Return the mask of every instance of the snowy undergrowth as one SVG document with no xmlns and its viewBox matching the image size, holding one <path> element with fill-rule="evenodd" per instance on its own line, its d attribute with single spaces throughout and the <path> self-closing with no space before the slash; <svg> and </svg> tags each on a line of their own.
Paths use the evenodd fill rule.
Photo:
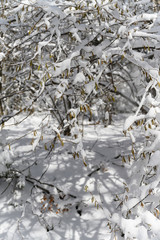
<svg viewBox="0 0 160 240">
<path fill-rule="evenodd" d="M 150 1 L 115 1 L 55 1 L 20 1 L 1 1 L 1 31 L 0 76 L 1 84 L 0 111 L 2 116 L 0 123 L 2 127 L 1 136 L 1 159 L 0 166 L 2 207 L 1 216 L 2 226 L 1 231 L 3 239 L 30 239 L 34 238 L 39 239 L 65 239 L 104 239 L 108 238 L 113 239 L 159 239 L 159 171 L 159 144 L 160 140 L 159 125 L 159 111 L 160 101 L 159 97 L 160 77 L 159 65 L 160 55 L 159 49 L 160 43 L 159 30 L 160 16 L 157 7 Z M 95 102 L 100 113 L 102 109 L 108 112 L 103 119 L 109 121 L 109 114 L 112 110 L 112 103 L 116 101 L 119 109 L 119 100 L 114 98 L 120 96 L 138 108 L 134 115 L 129 117 L 124 126 L 123 132 L 128 138 L 122 137 L 122 126 L 114 125 L 102 131 L 102 127 L 89 125 L 84 127 L 87 132 L 82 139 L 82 130 L 79 121 L 87 115 L 91 119 L 94 114 L 93 110 Z M 49 117 L 33 116 L 34 104 L 40 109 L 45 109 L 52 114 L 59 124 L 55 124 Z M 21 121 L 17 114 L 26 117 L 27 111 L 30 116 L 17 125 L 15 121 Z M 137 136 L 142 131 L 145 137 L 139 142 Z M 129 112 L 130 108 L 125 105 L 125 109 Z M 100 99 L 102 104 L 97 104 Z"/>
<path fill-rule="evenodd" d="M 109 223 L 111 219 L 117 221 L 113 213 L 121 211 L 116 197 L 123 194 L 125 185 L 128 180 L 128 171 L 132 161 L 126 161 L 132 150 L 130 146 L 131 140 L 123 135 L 123 129 L 124 115 L 123 120 L 115 117 L 113 125 L 109 126 L 105 128 L 101 125 L 93 125 L 87 122 L 84 125 L 84 134 L 83 141 L 87 156 L 86 160 L 87 166 L 85 166 L 82 159 L 74 158 L 71 151 L 71 142 L 67 139 L 63 139 L 64 143 L 63 149 L 60 141 L 55 143 L 55 145 L 51 152 L 49 147 L 55 136 L 47 126 L 51 119 L 41 114 L 38 115 L 34 114 L 17 125 L 14 124 L 22 119 L 18 117 L 11 121 L 7 122 L 6 126 L 1 131 L 2 141 L 1 168 L 1 199 L 0 203 L 1 221 L 0 238 L 3 239 L 57 239 L 96 239 L 111 239 L 117 235 L 116 231 L 111 231 Z"/>
</svg>

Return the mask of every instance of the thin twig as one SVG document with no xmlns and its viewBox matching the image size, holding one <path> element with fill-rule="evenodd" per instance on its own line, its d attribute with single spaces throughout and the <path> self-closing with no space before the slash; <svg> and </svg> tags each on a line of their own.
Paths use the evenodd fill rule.
<svg viewBox="0 0 160 240">
<path fill-rule="evenodd" d="M 1 192 L 1 195 L 3 195 L 9 187 L 12 182 L 12 179 L 8 184 L 6 188 Z"/>
</svg>

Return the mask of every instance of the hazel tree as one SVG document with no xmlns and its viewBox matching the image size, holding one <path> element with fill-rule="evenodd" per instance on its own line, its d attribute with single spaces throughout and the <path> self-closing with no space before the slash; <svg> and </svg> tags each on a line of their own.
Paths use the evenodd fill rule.
<svg viewBox="0 0 160 240">
<path fill-rule="evenodd" d="M 101 106 L 107 111 L 113 111 L 109 108 L 117 98 L 121 97 L 128 101 L 131 105 L 138 108 L 135 114 L 126 121 L 124 128 L 124 134 L 130 134 L 132 140 L 131 175 L 134 173 L 131 183 L 126 183 L 125 193 L 119 198 L 122 208 L 109 219 L 109 223 L 113 232 L 117 226 L 128 238 L 138 237 L 139 231 L 143 231 L 146 237 L 158 234 L 155 229 L 150 230 L 149 223 L 146 219 L 151 213 L 154 220 L 158 221 L 153 215 L 158 213 L 158 202 L 153 204 L 153 199 L 158 199 L 158 189 L 156 195 L 153 190 L 158 188 L 158 162 L 152 164 L 151 159 L 157 159 L 159 138 L 158 130 L 159 126 L 159 85 L 160 40 L 158 28 L 160 21 L 157 4 L 149 0 L 141 1 L 117 1 L 113 0 L 107 1 L 88 0 L 84 1 L 43 1 L 39 0 L 9 1 L 1 0 L 0 13 L 1 32 L 0 41 L 0 90 L 1 94 L 0 101 L 1 120 L 0 124 L 3 125 L 10 119 L 25 112 L 30 115 L 37 110 L 42 110 L 56 119 L 56 123 L 52 128 L 53 140 L 45 147 L 53 151 L 53 147 L 56 141 L 60 141 L 62 147 L 66 139 L 71 140 L 74 146 L 72 150 L 73 157 L 82 157 L 85 166 L 87 164 L 82 135 L 83 130 L 81 124 L 87 114 L 91 119 L 94 113 L 93 106 L 96 102 L 97 108 Z M 134 147 L 135 140 L 131 130 L 135 124 L 146 132 L 146 141 L 137 156 Z M 130 232 L 125 226 L 125 222 L 135 219 L 135 232 Z M 33 182 L 29 178 L 18 173 L 20 182 L 27 180 Z M 137 177 L 139 182 L 138 193 L 134 188 Z M 142 217 L 142 212 L 139 208 L 140 204 L 146 216 L 145 221 Z M 152 199 L 147 206 L 143 202 L 148 198 Z M 34 150 L 39 143 L 39 138 L 34 145 Z M 133 206 L 129 204 L 135 199 Z M 62 193 L 60 189 L 56 190 Z"/>
<path fill-rule="evenodd" d="M 103 96 L 107 98 L 105 102 L 114 101 L 114 95 L 119 95 L 125 98 L 137 107 L 139 101 L 139 97 L 136 93 L 141 86 L 135 83 L 135 76 L 129 74 L 134 65 L 125 55 L 133 45 L 129 42 L 133 42 L 127 38 L 132 38 L 132 34 L 128 28 L 132 28 L 133 22 L 130 26 L 125 24 L 126 18 L 124 9 L 127 5 L 120 1 L 119 5 L 115 2 L 104 3 L 88 2 L 84 3 L 60 2 L 58 4 L 45 2 L 45 8 L 40 1 L 34 3 L 26 2 L 19 4 L 10 2 L 2 7 L 8 19 L 2 25 L 2 39 L 5 57 L 2 64 L 3 94 L 2 100 L 6 98 L 13 100 L 12 96 L 24 99 L 24 95 L 36 102 L 38 98 L 43 106 L 42 94 L 47 100 L 47 109 L 57 108 L 56 104 L 63 104 L 65 109 L 66 115 L 68 110 L 78 103 L 81 112 L 88 108 L 85 104 L 91 103 L 92 95 Z M 144 48 L 148 49 L 148 42 L 144 40 L 145 41 L 137 46 L 134 40 L 134 47 L 139 51 Z M 60 112 L 56 114 L 52 111 L 61 126 L 64 126 L 63 119 Z M 131 100 L 122 90 L 124 84 L 132 96 Z M 11 89 L 17 88 L 18 93 L 12 92 Z M 4 107 L 8 108 L 9 103 Z M 119 84 L 123 86 L 118 88 Z M 22 108 L 23 102 L 19 108 Z M 136 39 L 136 32 L 134 34 Z M 11 96 L 7 93 L 10 92 Z"/>
</svg>

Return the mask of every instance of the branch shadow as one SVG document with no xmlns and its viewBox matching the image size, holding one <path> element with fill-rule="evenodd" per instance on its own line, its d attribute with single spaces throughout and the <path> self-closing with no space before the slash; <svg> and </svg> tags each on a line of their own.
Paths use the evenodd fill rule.
<svg viewBox="0 0 160 240">
<path fill-rule="evenodd" d="M 125 138 L 122 134 L 122 122 L 117 126 L 112 125 L 106 128 L 90 126 L 86 127 L 86 133 L 84 136 L 84 144 L 87 155 L 87 167 L 85 167 L 81 158 L 74 159 L 70 151 L 72 143 L 66 142 L 63 148 L 58 141 L 52 152 L 48 156 L 48 150 L 44 150 L 44 142 L 40 142 L 38 147 L 33 151 L 23 151 L 30 142 L 32 138 L 28 135 L 18 141 L 14 145 L 14 152 L 12 168 L 17 170 L 18 173 L 22 173 L 26 178 L 31 180 L 26 182 L 23 188 L 19 189 L 17 185 L 20 176 L 17 173 L 13 183 L 4 191 L 7 186 L 6 182 L 1 180 L 0 186 L 2 195 L 0 207 L 0 211 L 2 212 L 0 222 L 1 226 L 6 225 L 0 232 L 0 238 L 7 239 L 21 239 L 23 235 L 27 239 L 47 239 L 54 239 L 58 240 L 65 239 L 87 240 L 91 239 L 95 240 L 106 239 L 110 239 L 111 235 L 110 229 L 108 228 L 107 224 L 111 215 L 115 211 L 117 204 L 114 200 L 116 194 L 123 192 L 124 188 L 124 182 L 128 177 L 126 169 L 122 164 L 121 157 L 124 154 L 129 154 L 130 150 L 130 138 Z M 12 129 L 9 134 L 15 137 L 16 133 L 16 129 Z M 46 141 L 50 141 L 53 137 L 49 135 Z M 20 134 L 25 134 L 26 130 L 25 127 Z M 7 230 L 11 225 L 16 227 Z M 51 203 L 51 196 L 55 196 Z M 96 167 L 101 167 L 95 172 Z M 86 185 L 88 189 L 85 193 Z M 120 165 L 114 165 L 115 162 Z M 16 192 L 17 198 L 15 196 Z"/>
</svg>

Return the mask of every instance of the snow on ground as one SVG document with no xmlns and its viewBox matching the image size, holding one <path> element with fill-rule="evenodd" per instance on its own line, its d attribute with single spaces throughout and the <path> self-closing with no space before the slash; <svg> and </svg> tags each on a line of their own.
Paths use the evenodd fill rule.
<svg viewBox="0 0 160 240">
<path fill-rule="evenodd" d="M 127 171 L 129 164 L 121 160 L 123 156 L 127 157 L 131 152 L 131 141 L 129 137 L 125 137 L 122 130 L 126 115 L 122 115 L 114 118 L 113 124 L 105 128 L 101 125 L 93 125 L 86 122 L 84 128 L 84 145 L 87 156 L 87 167 L 84 165 L 82 159 L 78 158 L 74 159 L 71 153 L 71 144 L 66 140 L 63 147 L 57 142 L 53 151 L 49 154 L 49 144 L 54 138 L 52 130 L 48 127 L 50 119 L 41 114 L 38 115 L 34 114 L 27 118 L 19 124 L 15 125 L 18 121 L 23 120 L 18 117 L 7 122 L 5 127 L 0 131 L 1 139 L 1 163 L 7 162 L 9 164 L 1 169 L 1 173 L 6 171 L 8 175 L 8 180 L 0 179 L 0 239 L 9 240 L 17 240 L 22 239 L 35 240 L 90 240 L 110 240 L 112 235 L 107 225 L 108 221 L 118 204 L 115 200 L 116 194 L 123 194 L 124 185 L 128 178 Z M 7 167 L 12 170 L 7 172 Z M 15 168 L 18 172 L 15 174 Z"/>
</svg>

